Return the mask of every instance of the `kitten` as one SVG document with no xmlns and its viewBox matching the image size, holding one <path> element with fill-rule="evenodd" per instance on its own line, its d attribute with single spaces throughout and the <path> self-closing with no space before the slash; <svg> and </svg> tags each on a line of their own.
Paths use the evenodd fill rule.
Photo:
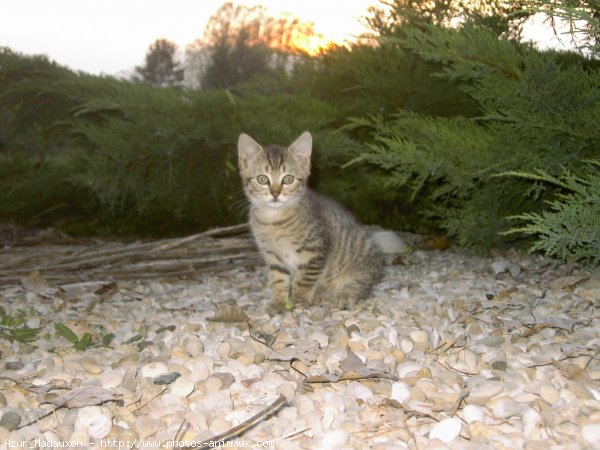
<svg viewBox="0 0 600 450">
<path fill-rule="evenodd" d="M 250 202 L 249 222 L 258 247 L 269 269 L 269 281 L 272 291 L 272 298 L 267 310 L 270 314 L 281 311 L 296 303 L 315 304 L 323 302 L 331 302 L 342 308 L 352 308 L 355 302 L 368 296 L 372 286 L 379 278 L 383 262 L 380 251 L 359 222 L 341 205 L 310 190 L 307 186 L 311 163 L 312 139 L 310 132 L 305 132 L 288 147 L 274 146 L 263 147 L 246 134 L 240 134 L 238 142 L 239 166 L 245 193 Z"/>
</svg>

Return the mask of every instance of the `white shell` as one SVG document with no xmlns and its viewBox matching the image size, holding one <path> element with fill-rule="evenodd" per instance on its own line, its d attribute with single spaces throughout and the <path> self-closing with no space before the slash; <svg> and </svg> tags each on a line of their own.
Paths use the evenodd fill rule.
<svg viewBox="0 0 600 450">
<path fill-rule="evenodd" d="M 178 377 L 169 387 L 169 392 L 175 395 L 184 397 L 190 394 L 194 391 L 195 387 L 194 383 L 188 379 L 184 377 Z"/>
<path fill-rule="evenodd" d="M 394 232 L 389 230 L 387 231 L 379 231 L 375 232 L 372 236 L 374 240 L 383 253 L 391 254 L 404 253 L 406 250 L 406 245 L 400 237 Z"/>
<path fill-rule="evenodd" d="M 438 439 L 445 443 L 449 443 L 453 441 L 460 434 L 462 427 L 462 423 L 460 419 L 455 417 L 444 419 L 433 426 L 429 434 L 429 439 Z"/>
<path fill-rule="evenodd" d="M 153 362 L 155 363 L 150 363 L 146 365 L 141 368 L 141 373 L 142 377 L 148 377 L 153 378 L 160 375 L 167 374 L 168 370 L 167 366 L 163 363 L 159 362 Z"/>
<path fill-rule="evenodd" d="M 90 438 L 95 439 L 104 438 L 110 431 L 112 427 L 112 414 L 106 408 L 97 406 L 86 406 L 78 410 L 77 418 L 74 425 L 74 429 L 77 430 L 87 428 Z"/>
<path fill-rule="evenodd" d="M 324 450 L 333 450 L 338 449 L 348 443 L 349 437 L 348 433 L 343 430 L 332 430 L 325 433 L 321 440 L 321 444 L 320 448 Z"/>
<path fill-rule="evenodd" d="M 466 423 L 470 423 L 476 421 L 478 421 L 485 425 L 485 414 L 482 408 L 476 405 L 470 404 L 463 407 L 463 417 Z"/>
<path fill-rule="evenodd" d="M 392 385 L 391 399 L 398 401 L 400 403 L 407 403 L 411 397 L 411 393 L 407 384 L 403 382 L 394 382 Z"/>
</svg>

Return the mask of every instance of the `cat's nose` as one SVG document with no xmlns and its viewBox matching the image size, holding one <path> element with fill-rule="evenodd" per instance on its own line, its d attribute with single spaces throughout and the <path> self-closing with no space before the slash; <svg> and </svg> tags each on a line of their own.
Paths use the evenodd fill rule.
<svg viewBox="0 0 600 450">
<path fill-rule="evenodd" d="M 270 189 L 270 192 L 274 199 L 277 199 L 281 192 L 281 189 L 279 185 L 272 185 Z"/>
</svg>

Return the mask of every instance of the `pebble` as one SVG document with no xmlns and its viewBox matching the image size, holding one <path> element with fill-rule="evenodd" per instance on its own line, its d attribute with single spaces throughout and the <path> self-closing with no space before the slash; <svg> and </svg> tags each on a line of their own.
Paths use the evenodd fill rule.
<svg viewBox="0 0 600 450">
<path fill-rule="evenodd" d="M 159 375 L 154 378 L 153 383 L 156 385 L 169 385 L 175 382 L 181 377 L 181 373 L 177 372 L 170 372 L 165 374 Z"/>
<path fill-rule="evenodd" d="M 500 419 L 507 419 L 514 416 L 519 416 L 523 411 L 523 405 L 516 403 L 512 398 L 505 396 L 501 396 L 490 401 L 487 406 L 491 411 L 494 416 Z"/>
<path fill-rule="evenodd" d="M 91 439 L 100 439 L 105 437 L 110 431 L 112 427 L 112 415 L 107 408 L 98 406 L 86 406 L 79 409 L 74 426 L 75 430 L 86 428 Z"/>
<path fill-rule="evenodd" d="M 111 370 L 111 371 L 103 374 L 101 378 L 102 387 L 109 389 L 114 388 L 122 384 L 125 376 L 125 372 L 118 370 Z"/>
<path fill-rule="evenodd" d="M 409 387 L 406 383 L 400 382 L 394 382 L 392 385 L 392 390 L 390 398 L 397 401 L 402 404 L 407 403 L 411 398 L 411 392 Z"/>
<path fill-rule="evenodd" d="M 175 380 L 169 387 L 169 393 L 180 396 L 187 396 L 193 392 L 195 388 L 195 384 L 188 379 L 184 377 L 180 377 Z"/>
<path fill-rule="evenodd" d="M 560 397 L 560 392 L 548 383 L 545 383 L 540 386 L 539 391 L 539 395 L 541 399 L 545 401 L 551 405 L 555 403 Z"/>
<path fill-rule="evenodd" d="M 141 373 L 142 377 L 154 378 L 160 375 L 167 374 L 169 371 L 167 367 L 164 363 L 158 362 L 151 363 L 144 365 L 141 369 Z"/>
<path fill-rule="evenodd" d="M 435 424 L 432 428 L 429 434 L 429 439 L 438 439 L 445 443 L 449 443 L 453 441 L 457 438 L 461 431 L 462 427 L 462 423 L 460 419 L 456 418 L 446 418 Z"/>
<path fill-rule="evenodd" d="M 463 407 L 463 418 L 467 423 L 471 423 L 477 421 L 485 425 L 485 420 L 486 420 L 484 411 L 480 406 L 469 404 Z"/>
<path fill-rule="evenodd" d="M 21 420 L 21 415 L 15 411 L 9 410 L 8 411 L 4 410 L 0 419 L 0 427 L 1 427 L 8 431 L 12 431 L 20 424 Z"/>
<path fill-rule="evenodd" d="M 600 445 L 600 423 L 593 424 L 589 424 L 583 425 L 581 432 L 583 438 L 587 443 Z"/>
<path fill-rule="evenodd" d="M 347 444 L 349 440 L 349 435 L 346 431 L 342 430 L 332 430 L 325 433 L 321 440 L 320 447 L 324 450 L 337 450 Z"/>
<path fill-rule="evenodd" d="M 98 375 L 102 373 L 103 369 L 95 360 L 91 358 L 85 357 L 80 360 L 80 363 L 86 372 L 93 375 Z"/>
<path fill-rule="evenodd" d="M 405 265 L 387 266 L 384 279 L 375 288 L 371 298 L 346 311 L 328 304 L 300 306 L 292 312 L 269 316 L 263 311 L 268 292 L 263 266 L 241 265 L 225 272 L 205 273 L 182 280 L 122 281 L 110 302 L 104 302 L 102 312 L 71 308 L 67 318 L 54 304 L 24 294 L 21 286 L 0 288 L 3 307 L 11 314 L 24 311 L 26 323 L 44 328 L 53 322 L 78 323 L 90 333 L 100 324 L 116 336 L 109 347 L 91 347 L 81 353 L 65 347 L 59 335 L 37 340 L 34 346 L 0 340 L 3 370 L 25 385 L 0 379 L 0 424 L 11 427 L 9 410 L 19 415 L 21 423 L 35 420 L 49 405 L 38 405 L 43 396 L 49 399 L 81 389 L 95 388 L 119 400 L 96 405 L 61 408 L 42 423 L 11 431 L 0 425 L 0 443 L 7 439 L 51 439 L 57 437 L 87 442 L 101 436 L 122 441 L 172 439 L 182 423 L 187 423 L 178 436 L 190 440 L 209 439 L 217 432 L 226 431 L 266 408 L 280 394 L 289 400 L 245 435 L 249 439 L 276 439 L 276 447 L 294 449 L 361 449 L 394 450 L 408 448 L 524 448 L 544 450 L 565 442 L 578 449 L 599 447 L 600 421 L 600 363 L 588 353 L 599 345 L 600 318 L 589 312 L 590 302 L 597 300 L 600 284 L 594 272 L 589 270 L 590 286 L 584 281 L 554 291 L 550 288 L 564 268 L 538 256 L 504 255 L 493 259 L 446 251 L 416 251 L 405 256 Z M 222 301 L 247 313 L 251 324 L 207 321 Z M 337 377 L 357 370 L 373 370 L 383 377 L 324 383 L 305 383 L 305 377 L 326 373 Z M 522 326 L 534 321 L 552 325 L 530 334 Z M 415 416 L 403 428 L 407 407 L 437 419 Z M 220 245 L 230 237 L 189 243 Z M 235 245 L 252 246 L 247 237 L 235 236 Z M 461 393 L 469 393 L 455 413 L 454 407 Z M 90 295 L 98 289 L 97 284 L 74 297 Z M 497 266 L 498 278 L 490 268 L 495 261 L 505 261 Z M 359 360 L 348 359 L 349 348 Z M 134 335 L 140 339 L 124 343 Z"/>
<path fill-rule="evenodd" d="M 135 429 L 138 435 L 141 439 L 145 439 L 155 435 L 159 428 L 159 422 L 157 419 L 153 419 L 147 416 L 140 416 L 136 421 L 135 425 Z"/>
</svg>

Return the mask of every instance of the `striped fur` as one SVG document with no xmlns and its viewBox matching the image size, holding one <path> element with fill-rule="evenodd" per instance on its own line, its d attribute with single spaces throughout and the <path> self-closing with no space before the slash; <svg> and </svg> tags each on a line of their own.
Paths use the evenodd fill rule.
<svg viewBox="0 0 600 450">
<path fill-rule="evenodd" d="M 259 249 L 269 270 L 269 279 L 273 296 L 269 308 L 270 312 L 282 311 L 287 305 L 298 303 L 314 304 L 328 301 L 343 308 L 352 308 L 356 301 L 367 297 L 380 274 L 383 260 L 379 250 L 360 223 L 341 205 L 308 189 L 307 180 L 310 174 L 310 156 L 312 149 L 311 133 L 305 132 L 290 147 L 271 146 L 263 148 L 247 135 L 241 134 L 238 143 L 239 166 L 245 192 L 250 202 L 249 222 Z"/>
</svg>

